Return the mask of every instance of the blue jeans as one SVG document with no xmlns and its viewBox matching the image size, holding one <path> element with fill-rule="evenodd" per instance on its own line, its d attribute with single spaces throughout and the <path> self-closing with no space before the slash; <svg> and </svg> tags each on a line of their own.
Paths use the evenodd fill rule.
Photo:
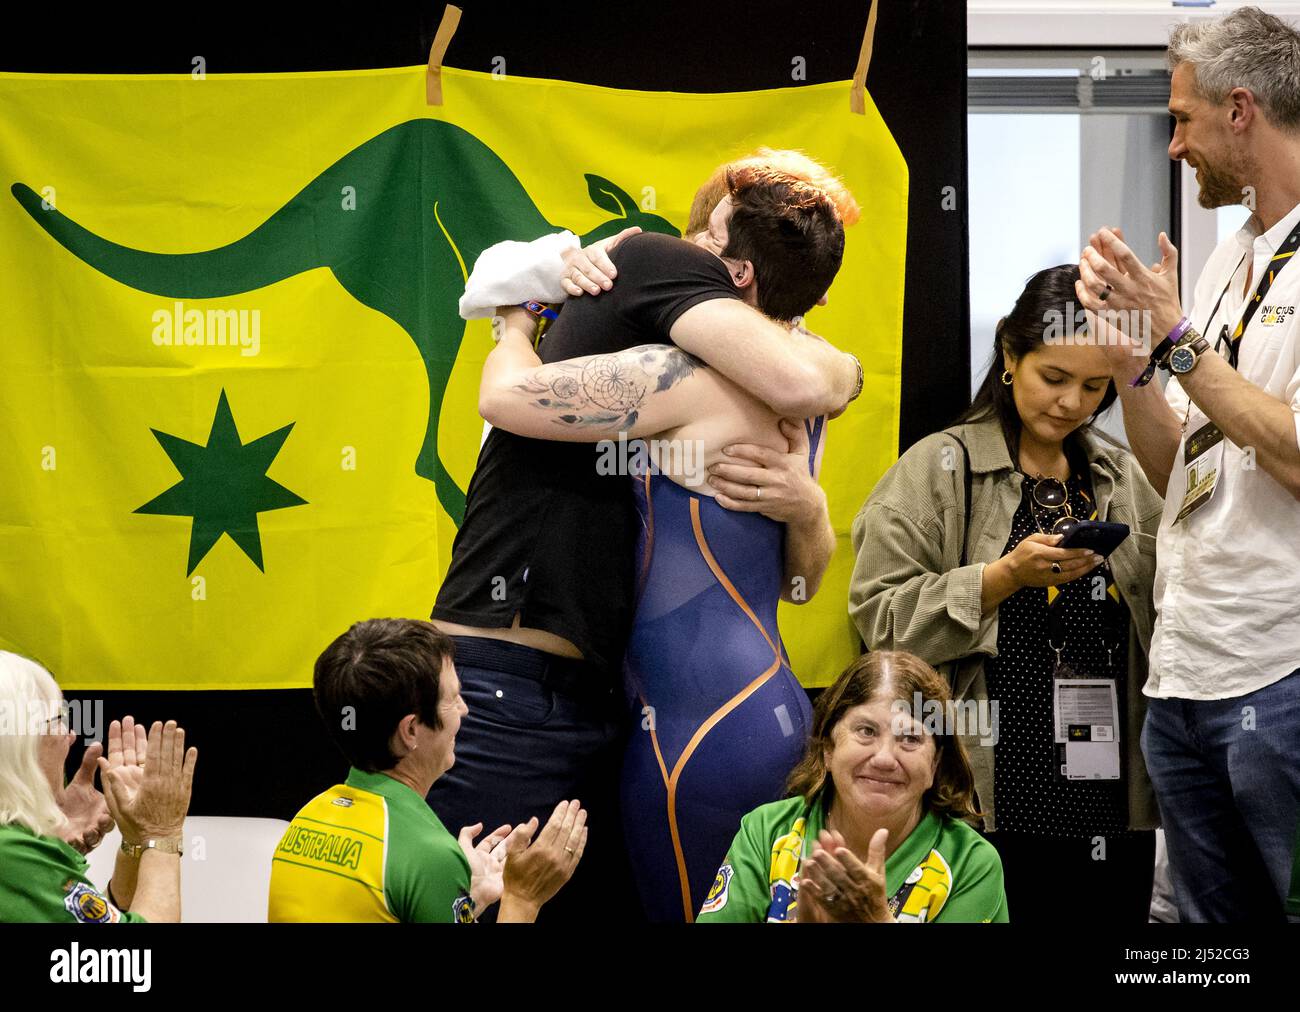
<svg viewBox="0 0 1300 1012">
<path fill-rule="evenodd" d="M 1183 922 L 1284 921 L 1300 805 L 1300 668 L 1279 681 L 1246 695 L 1223 700 L 1149 699 L 1141 743 L 1161 813 L 1177 905 Z"/>
<path fill-rule="evenodd" d="M 456 835 L 463 826 L 483 822 L 485 834 L 506 823 L 519 824 L 536 815 L 541 830 L 558 801 L 577 798 L 588 812 L 589 842 L 574 876 L 544 909 L 539 919 L 549 921 L 590 920 L 597 909 L 607 918 L 636 918 L 638 907 L 626 860 L 617 805 L 617 779 L 624 743 L 622 713 L 610 691 L 598 692 L 596 678 L 584 679 L 586 692 L 561 691 L 544 672 L 555 658 L 527 647 L 480 638 L 456 636 L 455 664 L 468 710 L 456 737 L 454 766 L 434 783 L 427 801 L 449 832 Z M 495 919 L 495 906 L 482 919 Z"/>
</svg>

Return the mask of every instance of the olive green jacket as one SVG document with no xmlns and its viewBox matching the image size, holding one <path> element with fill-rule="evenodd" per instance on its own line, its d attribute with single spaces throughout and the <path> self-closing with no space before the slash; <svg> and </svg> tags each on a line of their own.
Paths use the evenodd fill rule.
<svg viewBox="0 0 1300 1012">
<path fill-rule="evenodd" d="M 867 648 L 910 651 L 947 674 L 956 699 L 988 703 L 984 658 L 997 656 L 998 610 L 981 614 L 983 567 L 1002 556 L 1022 494 L 1022 475 L 1014 468 L 999 422 L 991 420 L 961 425 L 926 437 L 910 448 L 880 480 L 853 522 L 852 537 L 856 557 L 849 598 L 850 614 Z M 1131 829 L 1152 829 L 1160 822 L 1140 748 L 1140 734 L 1145 711 L 1144 685 L 1153 621 L 1154 537 L 1129 536 L 1109 557 L 1118 591 L 1130 611 L 1126 721 L 1120 731 Z M 1155 535 L 1164 503 L 1147 481 L 1133 456 L 1090 433 L 1083 437 L 1099 519 L 1128 524 L 1133 531 Z M 985 829 L 995 829 L 992 744 L 981 738 L 976 720 L 968 720 L 961 736 L 970 756 Z M 958 434 L 969 450 L 973 494 L 966 566 L 960 565 L 965 517 L 963 454 L 950 433 Z"/>
</svg>

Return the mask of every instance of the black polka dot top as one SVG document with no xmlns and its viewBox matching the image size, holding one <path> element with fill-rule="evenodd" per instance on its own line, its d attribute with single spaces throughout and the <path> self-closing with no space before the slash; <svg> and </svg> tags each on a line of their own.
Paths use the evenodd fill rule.
<svg viewBox="0 0 1300 1012">
<path fill-rule="evenodd" d="M 1120 833 L 1127 829 L 1127 773 L 1121 741 L 1121 779 L 1114 781 L 1067 781 L 1053 775 L 1053 768 L 1063 762 L 1065 751 L 1054 742 L 1051 680 L 1058 656 L 1049 642 L 1048 588 L 1024 586 L 999 606 L 998 655 L 985 665 L 989 699 L 998 701 L 998 738 L 994 748 L 994 784 L 997 830 L 1054 836 L 1088 836 Z M 1063 609 L 1066 635 L 1061 658 L 1078 674 L 1116 678 L 1120 718 L 1118 732 L 1124 734 L 1129 611 L 1111 588 L 1113 577 L 1106 562 L 1095 570 L 1059 587 L 1061 596 L 1052 606 Z M 1044 509 L 1031 501 L 1036 479 L 1027 476 L 1004 556 L 1031 534 L 1048 533 L 1065 509 Z M 1074 474 L 1066 484 L 1072 515 L 1081 519 L 1096 519 L 1090 479 L 1086 471 Z"/>
</svg>

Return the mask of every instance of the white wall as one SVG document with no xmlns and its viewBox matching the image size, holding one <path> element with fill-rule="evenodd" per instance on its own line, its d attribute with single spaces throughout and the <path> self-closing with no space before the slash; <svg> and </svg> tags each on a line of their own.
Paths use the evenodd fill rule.
<svg viewBox="0 0 1300 1012">
<path fill-rule="evenodd" d="M 967 0 L 968 47 L 1027 45 L 1032 46 L 1165 46 L 1171 26 L 1180 22 L 1219 16 L 1247 3 L 1237 0 L 1219 0 L 1210 8 L 1176 6 L 1169 0 L 981 0 Z M 1289 0 L 1255 0 L 1255 4 L 1270 13 L 1293 20 L 1300 20 L 1300 3 Z"/>
</svg>

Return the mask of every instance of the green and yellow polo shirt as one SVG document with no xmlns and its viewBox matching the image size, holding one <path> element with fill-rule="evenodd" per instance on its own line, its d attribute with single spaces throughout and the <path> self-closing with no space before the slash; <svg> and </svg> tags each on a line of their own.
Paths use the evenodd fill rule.
<svg viewBox="0 0 1300 1012">
<path fill-rule="evenodd" d="M 267 918 L 272 922 L 467 922 L 475 919 L 470 893 L 470 866 L 458 843 L 416 791 L 383 773 L 367 773 L 352 767 L 344 784 L 336 785 L 313 799 L 296 815 L 273 854 Z"/>
<path fill-rule="evenodd" d="M 1008 920 L 1000 858 L 993 846 L 965 822 L 928 812 L 886 862 L 885 876 L 891 911 L 899 922 L 1004 922 Z M 796 919 L 797 875 L 803 858 L 825 825 L 824 791 L 809 804 L 799 797 L 763 805 L 746 815 L 699 913 L 698 922 L 788 922 Z"/>
<path fill-rule="evenodd" d="M 0 824 L 0 922 L 111 923 L 145 921 L 140 915 L 118 909 L 86 876 L 88 865 L 84 857 L 63 840 L 37 834 L 22 824 Z"/>
</svg>

